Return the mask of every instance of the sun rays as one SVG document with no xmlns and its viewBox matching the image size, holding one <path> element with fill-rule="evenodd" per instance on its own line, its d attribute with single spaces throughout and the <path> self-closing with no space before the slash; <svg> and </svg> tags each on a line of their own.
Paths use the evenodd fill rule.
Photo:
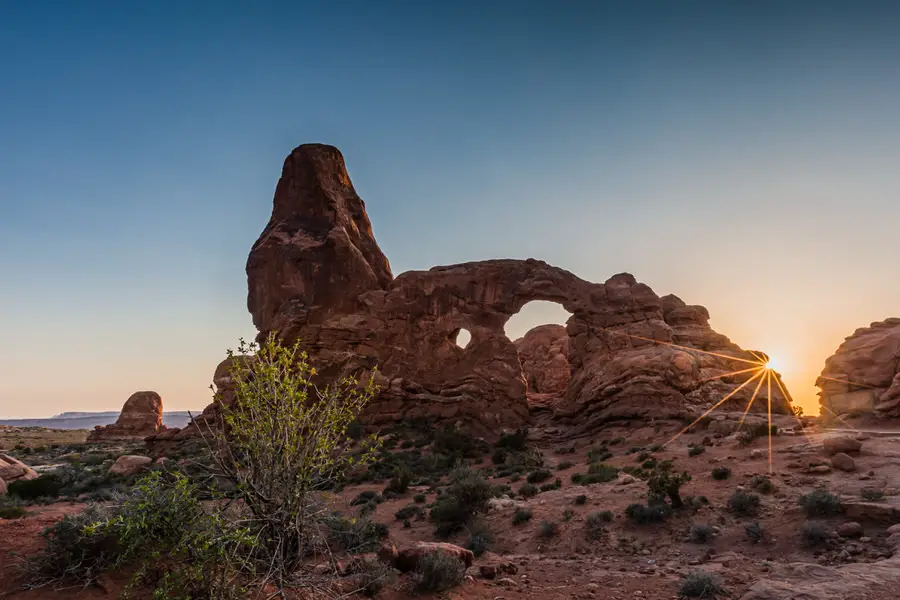
<svg viewBox="0 0 900 600">
<path fill-rule="evenodd" d="M 754 404 L 761 395 L 761 391 L 765 388 L 767 421 L 768 463 L 768 470 L 771 475 L 774 469 L 773 462 L 773 427 L 772 423 L 773 385 L 780 393 L 797 423 L 799 431 L 809 440 L 801 419 L 793 410 L 792 399 L 777 370 L 779 363 L 771 357 L 761 352 L 746 351 L 753 358 L 748 358 L 704 350 L 630 334 L 619 331 L 607 330 L 608 333 L 680 349 L 691 354 L 695 353 L 715 357 L 742 364 L 736 370 L 701 379 L 698 383 L 703 383 L 735 377 L 748 376 L 745 380 L 715 403 L 702 414 L 664 443 L 662 447 L 669 445 L 691 429 L 745 388 L 755 383 L 752 394 L 745 407 L 738 426 L 738 431 L 742 428 L 746 419 Z"/>
</svg>

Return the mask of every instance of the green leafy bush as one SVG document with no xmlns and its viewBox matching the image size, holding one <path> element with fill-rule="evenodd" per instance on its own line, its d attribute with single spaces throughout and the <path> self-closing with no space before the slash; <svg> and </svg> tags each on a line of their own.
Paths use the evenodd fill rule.
<svg viewBox="0 0 900 600">
<path fill-rule="evenodd" d="M 555 523 L 544 519 L 541 523 L 538 533 L 539 537 L 547 539 L 555 537 L 559 532 L 559 526 Z"/>
<path fill-rule="evenodd" d="M 36 478 L 30 480 L 20 479 L 9 483 L 7 487 L 7 493 L 12 497 L 27 501 L 32 501 L 40 499 L 56 499 L 60 494 L 64 485 L 64 482 L 59 475 L 51 472 L 43 474 Z"/>
<path fill-rule="evenodd" d="M 431 509 L 430 518 L 436 525 L 436 531 L 438 535 L 444 537 L 463 529 L 470 519 L 477 514 L 485 512 L 488 500 L 493 496 L 492 485 L 477 471 L 466 468 L 460 468 L 451 473 L 450 484 L 444 492 L 437 499 Z"/>
<path fill-rule="evenodd" d="M 727 480 L 731 475 L 731 469 L 727 467 L 717 467 L 712 470 L 712 475 L 713 479 L 718 480 Z"/>
<path fill-rule="evenodd" d="M 655 470 L 651 474 L 647 481 L 648 489 L 649 503 L 651 504 L 664 502 L 666 497 L 668 497 L 673 508 L 677 509 L 683 507 L 683 501 L 680 495 L 680 488 L 686 483 L 691 480 L 691 476 L 687 472 L 677 473 L 672 472 L 668 464 L 664 462 Z"/>
<path fill-rule="evenodd" d="M 715 529 L 710 524 L 693 524 L 690 529 L 689 538 L 692 543 L 701 544 L 707 543 L 715 537 Z"/>
<path fill-rule="evenodd" d="M 524 498 L 530 498 L 534 497 L 540 493 L 539 488 L 535 485 L 531 483 L 525 483 L 519 490 L 518 494 Z"/>
<path fill-rule="evenodd" d="M 574 463 L 573 463 L 569 461 L 563 461 L 563 462 L 558 463 L 557 470 L 561 471 L 566 470 L 574 466 Z"/>
<path fill-rule="evenodd" d="M 754 475 L 750 482 L 750 487 L 756 491 L 765 494 L 770 494 L 776 492 L 776 487 L 770 478 L 764 475 Z"/>
<path fill-rule="evenodd" d="M 527 474 L 526 481 L 529 483 L 540 483 L 552 477 L 552 473 L 548 470 L 544 469 L 540 469 L 531 472 Z"/>
<path fill-rule="evenodd" d="M 638 503 L 633 503 L 626 508 L 625 514 L 632 522 L 641 525 L 656 523 L 661 522 L 667 519 L 672 512 L 668 504 L 656 504 L 646 505 Z"/>
<path fill-rule="evenodd" d="M 691 445 L 688 450 L 688 456 L 692 457 L 696 456 L 705 452 L 705 447 L 701 445 Z"/>
<path fill-rule="evenodd" d="M 587 496 L 583 494 L 576 496 L 573 502 L 576 505 L 583 505 L 585 504 L 587 500 Z"/>
<path fill-rule="evenodd" d="M 513 516 L 512 523 L 514 525 L 520 525 L 529 521 L 532 517 L 532 511 L 529 509 L 525 509 L 521 508 L 516 510 Z"/>
</svg>

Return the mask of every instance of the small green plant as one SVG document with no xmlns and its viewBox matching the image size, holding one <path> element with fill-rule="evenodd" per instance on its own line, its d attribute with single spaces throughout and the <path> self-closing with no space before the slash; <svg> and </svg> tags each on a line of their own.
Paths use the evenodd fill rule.
<svg viewBox="0 0 900 600">
<path fill-rule="evenodd" d="M 543 483 L 540 487 L 540 491 L 543 492 L 549 491 L 561 488 L 561 480 L 557 477 L 554 482 Z"/>
<path fill-rule="evenodd" d="M 719 578 L 712 574 L 701 572 L 692 572 L 687 575 L 682 582 L 679 591 L 680 598 L 713 598 L 726 593 L 722 587 Z"/>
<path fill-rule="evenodd" d="M 425 509 L 417 504 L 409 504 L 395 512 L 395 519 L 403 521 L 414 517 L 419 518 L 423 518 L 425 515 Z"/>
<path fill-rule="evenodd" d="M 715 534 L 715 530 L 711 525 L 703 523 L 705 524 L 696 524 L 692 525 L 689 534 L 689 538 L 692 543 L 699 544 L 705 544 L 714 538 Z"/>
<path fill-rule="evenodd" d="M 46 473 L 32 480 L 19 479 L 8 484 L 7 493 L 12 497 L 27 501 L 34 501 L 40 499 L 56 499 L 60 494 L 64 485 L 62 479 L 56 473 Z"/>
<path fill-rule="evenodd" d="M 714 480 L 726 480 L 730 478 L 732 472 L 730 468 L 726 467 L 717 467 L 712 470 L 712 476 Z"/>
<path fill-rule="evenodd" d="M 512 523 L 514 525 L 520 525 L 525 523 L 529 521 L 532 517 L 532 510 L 525 508 L 521 508 L 516 510 L 513 516 Z"/>
<path fill-rule="evenodd" d="M 477 514 L 485 512 L 487 505 L 487 501 L 493 496 L 493 489 L 489 482 L 477 471 L 466 468 L 460 468 L 451 473 L 451 482 L 447 489 L 435 501 L 430 512 L 430 518 L 436 525 L 436 533 L 443 538 L 462 529 Z"/>
<path fill-rule="evenodd" d="M 588 539 L 595 540 L 601 539 L 605 530 L 605 526 L 612 521 L 613 515 L 611 511 L 603 511 L 601 512 L 595 512 L 588 515 L 585 521 L 585 534 Z"/>
<path fill-rule="evenodd" d="M 359 493 L 350 503 L 351 506 L 363 505 L 370 502 L 379 503 L 383 501 L 383 497 L 376 491 L 368 490 Z"/>
<path fill-rule="evenodd" d="M 728 507 L 731 512 L 737 516 L 752 516 L 758 513 L 760 506 L 760 498 L 757 494 L 748 493 L 742 490 L 735 490 L 729 499 L 728 503 Z"/>
<path fill-rule="evenodd" d="M 691 480 L 691 476 L 686 472 L 674 473 L 665 461 L 651 474 L 647 481 L 648 489 L 648 495 L 650 504 L 664 502 L 666 497 L 670 500 L 672 508 L 678 509 L 683 506 L 683 501 L 680 495 L 680 489 L 683 485 Z"/>
<path fill-rule="evenodd" d="M 461 584 L 465 576 L 465 565 L 457 557 L 439 551 L 426 554 L 419 559 L 415 570 L 412 576 L 415 592 L 421 594 L 442 592 L 453 588 Z"/>
<path fill-rule="evenodd" d="M 587 496 L 583 494 L 582 494 L 575 497 L 573 503 L 576 505 L 583 505 L 585 504 L 587 500 Z"/>
<path fill-rule="evenodd" d="M 705 447 L 701 445 L 693 445 L 689 447 L 688 453 L 689 457 L 693 457 L 701 454 L 705 452 Z"/>
<path fill-rule="evenodd" d="M 523 429 L 516 430 L 516 432 L 502 435 L 496 444 L 497 447 L 519 452 L 525 451 L 527 448 L 527 430 Z"/>
<path fill-rule="evenodd" d="M 0 509 L 0 519 L 14 520 L 24 518 L 27 514 L 26 509 L 20 506 L 2 506 Z"/>
<path fill-rule="evenodd" d="M 420 504 L 422 504 L 426 502 L 426 496 L 427 495 L 419 493 L 421 494 L 416 494 L 413 498 L 414 502 Z"/>
<path fill-rule="evenodd" d="M 575 464 L 569 461 L 563 461 L 558 464 L 557 469 L 559 471 L 567 470 L 573 466 Z"/>
<path fill-rule="evenodd" d="M 844 510 L 840 497 L 820 488 L 815 490 L 800 498 L 800 504 L 808 516 L 813 517 L 822 517 L 842 514 Z"/>
<path fill-rule="evenodd" d="M 468 528 L 469 536 L 465 547 L 472 551 L 476 557 L 480 556 L 489 549 L 494 540 L 493 535 L 485 522 L 480 519 L 474 519 Z"/>
<path fill-rule="evenodd" d="M 805 545 L 810 548 L 815 548 L 825 546 L 829 544 L 831 537 L 829 528 L 823 523 L 815 521 L 806 521 L 801 528 L 801 534 Z"/>
<path fill-rule="evenodd" d="M 763 529 L 759 522 L 755 522 L 745 525 L 745 532 L 748 539 L 755 544 L 761 543 L 765 538 L 765 534 Z"/>
<path fill-rule="evenodd" d="M 563 513 L 563 517 L 562 517 L 565 522 L 569 521 L 574 517 L 575 513 L 572 509 L 568 508 L 566 509 L 565 509 Z"/>
<path fill-rule="evenodd" d="M 540 526 L 538 535 L 542 538 L 547 539 L 555 537 L 559 533 L 559 528 L 557 524 L 551 521 L 543 520 Z"/>
</svg>

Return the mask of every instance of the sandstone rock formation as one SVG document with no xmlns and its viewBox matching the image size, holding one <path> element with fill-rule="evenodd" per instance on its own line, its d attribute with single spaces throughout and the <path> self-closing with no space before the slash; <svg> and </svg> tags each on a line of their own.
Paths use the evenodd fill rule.
<svg viewBox="0 0 900 600">
<path fill-rule="evenodd" d="M 570 373 L 569 355 L 569 338 L 565 327 L 560 325 L 542 325 L 532 329 L 514 342 L 518 353 L 521 366 L 526 383 L 526 397 L 531 408 L 542 406 L 552 407 L 554 402 L 564 397 L 568 389 Z"/>
<path fill-rule="evenodd" d="M 135 455 L 124 455 L 119 457 L 109 468 L 108 473 L 112 475 L 130 476 L 137 474 L 151 466 L 153 459 L 145 456 Z"/>
<path fill-rule="evenodd" d="M 0 496 L 5 495 L 7 491 L 7 484 L 19 480 L 29 480 L 37 478 L 38 474 L 31 468 L 13 457 L 0 453 Z"/>
<path fill-rule="evenodd" d="M 537 260 L 487 260 L 404 273 L 394 278 L 388 262 L 375 240 L 363 201 L 356 194 L 338 149 L 313 143 L 296 148 L 286 160 L 276 189 L 272 217 L 250 252 L 247 264 L 249 309 L 262 341 L 273 331 L 288 343 L 300 339 L 324 378 L 346 375 L 366 376 L 377 366 L 380 392 L 363 417 L 374 424 L 416 418 L 461 420 L 487 433 L 524 425 L 529 419 L 528 382 L 557 396 L 555 415 L 585 430 L 612 419 L 682 417 L 699 413 L 747 380 L 748 372 L 713 380 L 719 375 L 751 367 L 757 359 L 710 328 L 706 308 L 687 305 L 675 296 L 660 297 L 629 274 L 616 275 L 603 284 L 587 282 L 571 273 Z M 556 301 L 572 314 L 562 343 L 559 329 L 540 331 L 531 337 L 558 341 L 540 361 L 553 366 L 555 373 L 537 377 L 538 360 L 523 338 L 524 365 L 516 345 L 504 333 L 504 323 L 531 300 Z M 725 407 L 742 410 L 754 391 L 748 384 Z M 461 328 L 471 332 L 472 341 L 463 349 L 454 342 Z M 787 412 L 788 404 L 778 391 L 773 410 Z M 568 352 L 568 386 L 561 367 L 563 353 Z"/>
<path fill-rule="evenodd" d="M 873 414 L 879 417 L 900 417 L 900 318 L 891 318 L 884 321 L 872 323 L 869 327 L 859 329 L 842 343 L 834 355 L 827 359 L 823 370 L 816 384 L 820 389 L 820 401 L 823 417 L 858 414 Z"/>
<path fill-rule="evenodd" d="M 158 393 L 151 391 L 140 391 L 131 395 L 125 403 L 119 416 L 115 423 L 107 426 L 98 426 L 88 436 L 88 442 L 105 440 L 126 439 L 142 439 L 148 436 L 158 434 L 167 429 L 162 423 L 163 410 L 162 399 Z"/>
</svg>

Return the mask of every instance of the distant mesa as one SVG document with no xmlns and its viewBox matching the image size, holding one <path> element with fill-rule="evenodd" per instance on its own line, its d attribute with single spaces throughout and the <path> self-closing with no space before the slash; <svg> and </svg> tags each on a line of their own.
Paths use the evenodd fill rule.
<svg viewBox="0 0 900 600">
<path fill-rule="evenodd" d="M 88 442 L 123 439 L 142 439 L 148 436 L 160 434 L 167 429 L 162 423 L 163 411 L 163 404 L 161 396 L 157 393 L 152 391 L 139 391 L 131 395 L 125 403 L 115 423 L 107 426 L 97 426 L 88 436 Z"/>
<path fill-rule="evenodd" d="M 246 266 L 248 281 L 248 306 L 261 341 L 273 332 L 288 342 L 300 340 L 323 379 L 375 372 L 380 391 L 361 418 L 370 425 L 420 419 L 462 423 L 487 436 L 531 423 L 535 411 L 550 411 L 554 420 L 572 425 L 572 433 L 588 432 L 609 421 L 626 419 L 683 418 L 698 415 L 736 389 L 723 409 L 744 411 L 755 385 L 741 386 L 753 375 L 746 370 L 759 359 L 711 328 L 705 307 L 689 305 L 674 295 L 660 297 L 628 273 L 617 274 L 603 283 L 593 283 L 539 260 L 500 259 L 451 265 L 393 275 L 388 260 L 376 242 L 364 202 L 356 193 L 339 150 L 329 145 L 307 144 L 294 149 L 286 159 L 275 193 L 271 218 L 251 249 Z M 565 327 L 537 328 L 515 343 L 506 336 L 503 326 L 530 301 L 556 302 L 571 314 Z M 772 411 L 789 414 L 789 401 L 775 389 Z M 764 410 L 765 402 L 756 402 L 751 411 Z"/>
<path fill-rule="evenodd" d="M 832 419 L 846 415 L 870 415 L 879 418 L 900 418 L 900 318 L 889 318 L 883 321 L 873 323 L 868 327 L 859 329 L 846 339 L 832 356 L 827 359 L 823 370 L 816 383 L 820 390 L 819 394 L 822 417 Z"/>
</svg>

